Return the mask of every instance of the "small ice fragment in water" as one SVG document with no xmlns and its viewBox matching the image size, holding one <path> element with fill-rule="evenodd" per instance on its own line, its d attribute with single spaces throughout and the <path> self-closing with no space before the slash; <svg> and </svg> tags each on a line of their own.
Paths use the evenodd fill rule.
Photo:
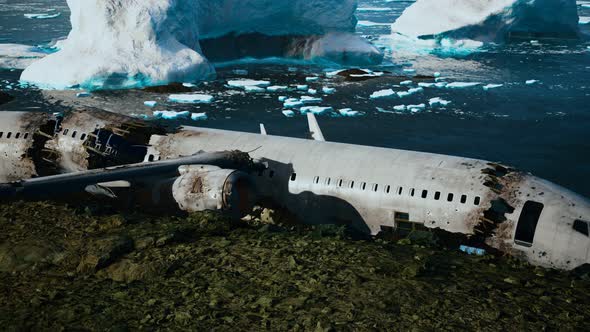
<svg viewBox="0 0 590 332">
<path fill-rule="evenodd" d="M 419 111 L 423 110 L 427 107 L 426 106 L 423 102 L 422 104 L 414 105 L 407 105 L 407 110 L 408 108 L 411 112 L 415 113 Z"/>
<path fill-rule="evenodd" d="M 38 13 L 24 14 L 24 17 L 30 19 L 51 19 L 59 17 L 62 14 L 58 12 L 58 13 L 51 14 L 45 13 Z"/>
<path fill-rule="evenodd" d="M 295 113 L 291 110 L 283 110 L 282 113 L 287 117 L 294 117 L 295 115 Z"/>
<path fill-rule="evenodd" d="M 286 86 L 269 86 L 267 89 L 267 91 L 272 92 L 286 91 L 289 88 Z"/>
<path fill-rule="evenodd" d="M 408 73 L 414 73 L 417 71 L 414 69 L 410 69 L 406 68 L 408 69 L 403 69 L 403 72 Z"/>
<path fill-rule="evenodd" d="M 208 118 L 206 113 L 192 113 L 191 115 L 191 119 L 194 121 L 203 120 L 207 120 L 207 118 Z"/>
<path fill-rule="evenodd" d="M 532 40 L 531 39 L 530 44 L 534 45 L 538 45 L 539 43 L 539 41 L 537 40 Z"/>
<path fill-rule="evenodd" d="M 324 113 L 333 111 L 333 107 L 311 106 L 300 107 L 300 112 L 303 114 L 309 113 L 318 114 L 322 114 Z"/>
<path fill-rule="evenodd" d="M 303 106 L 303 102 L 302 102 L 298 99 L 293 98 L 289 98 L 284 101 L 284 105 L 282 105 L 286 108 L 296 108 L 302 106 Z"/>
<path fill-rule="evenodd" d="M 325 87 L 323 87 L 322 90 L 324 94 L 331 94 L 335 92 L 336 90 L 335 88 Z"/>
<path fill-rule="evenodd" d="M 478 82 L 454 82 L 446 85 L 447 88 L 452 89 L 458 89 L 474 87 L 482 84 Z"/>
<path fill-rule="evenodd" d="M 306 82 L 315 82 L 319 81 L 319 77 L 306 77 Z"/>
<path fill-rule="evenodd" d="M 183 111 L 179 112 L 173 111 L 156 111 L 154 112 L 153 113 L 154 117 L 158 118 L 171 120 L 172 119 L 183 118 L 187 118 L 191 115 L 189 111 Z"/>
<path fill-rule="evenodd" d="M 413 81 L 411 80 L 408 80 L 400 82 L 400 85 L 404 86 L 405 85 L 409 85 L 413 84 Z"/>
<path fill-rule="evenodd" d="M 278 99 L 278 101 L 283 102 L 286 100 L 287 100 L 287 96 L 279 96 Z"/>
<path fill-rule="evenodd" d="M 145 101 L 144 104 L 145 106 L 150 107 L 154 107 L 158 104 L 157 103 L 156 101 Z"/>
<path fill-rule="evenodd" d="M 340 73 L 346 70 L 337 70 L 335 71 L 327 72 L 325 73 L 326 77 L 331 78 L 336 76 Z"/>
<path fill-rule="evenodd" d="M 470 255 L 477 255 L 482 256 L 486 254 L 486 251 L 483 249 L 472 247 L 464 245 L 460 245 L 460 250 Z"/>
<path fill-rule="evenodd" d="M 322 102 L 322 98 L 318 97 L 302 96 L 300 100 L 302 103 L 306 104 L 317 103 Z"/>
<path fill-rule="evenodd" d="M 383 98 L 387 97 L 391 97 L 395 95 L 397 93 L 391 89 L 386 89 L 384 90 L 380 90 L 372 93 L 370 96 L 371 99 Z"/>
<path fill-rule="evenodd" d="M 435 82 L 442 82 L 446 81 L 447 78 L 443 77 L 437 77 L 436 79 L 435 77 Z"/>
<path fill-rule="evenodd" d="M 182 85 L 185 87 L 190 88 L 195 87 L 198 85 L 191 83 L 183 83 Z"/>
<path fill-rule="evenodd" d="M 311 87 L 308 91 L 309 94 L 317 94 L 317 90 L 315 89 L 311 89 Z"/>
<path fill-rule="evenodd" d="M 422 82 L 418 83 L 419 88 L 420 87 L 427 88 L 431 88 L 435 86 L 435 83 L 431 83 Z"/>
<path fill-rule="evenodd" d="M 247 79 L 242 79 L 238 80 L 231 80 L 227 82 L 228 86 L 236 88 L 240 88 L 245 89 L 245 87 L 250 86 L 262 87 L 266 87 L 270 86 L 270 82 L 266 81 L 253 80 Z"/>
<path fill-rule="evenodd" d="M 397 95 L 401 98 L 402 98 L 418 93 L 422 92 L 424 89 L 421 87 L 417 87 L 419 88 L 414 88 L 410 89 L 407 91 L 401 91 L 397 92 Z"/>
<path fill-rule="evenodd" d="M 442 75 L 441 74 L 440 72 L 436 72 L 432 75 L 436 78 L 438 78 Z"/>
<path fill-rule="evenodd" d="M 490 84 L 483 86 L 483 90 L 487 91 L 491 89 L 495 89 L 503 86 L 503 84 Z"/>
<path fill-rule="evenodd" d="M 439 82 L 435 83 L 435 86 L 438 88 L 442 88 L 446 87 L 448 83 L 446 82 Z"/>
<path fill-rule="evenodd" d="M 87 92 L 80 92 L 76 94 L 76 97 L 80 98 L 89 97 L 91 96 L 91 94 Z"/>
<path fill-rule="evenodd" d="M 264 92 L 266 91 L 264 87 L 261 87 L 252 85 L 248 85 L 243 87 L 246 92 L 252 92 L 257 93 Z"/>
<path fill-rule="evenodd" d="M 204 104 L 208 104 L 213 102 L 214 101 L 214 97 L 210 95 L 202 94 L 173 94 L 168 97 L 168 100 L 172 102 L 183 103 Z"/>
<path fill-rule="evenodd" d="M 450 104 L 451 102 L 438 97 L 437 97 L 429 100 L 429 102 L 430 106 L 434 107 L 439 106 L 446 106 Z"/>
<path fill-rule="evenodd" d="M 307 86 L 309 85 L 296 85 L 296 89 L 300 91 L 307 91 L 309 87 Z"/>
<path fill-rule="evenodd" d="M 344 108 L 337 111 L 341 114 L 340 115 L 347 117 L 354 117 L 360 115 L 360 112 L 358 111 L 354 111 L 350 108 Z"/>
<path fill-rule="evenodd" d="M 393 107 L 394 110 L 399 111 L 406 111 L 407 108 L 406 105 L 397 105 Z"/>
<path fill-rule="evenodd" d="M 539 80 L 533 79 L 531 80 L 527 80 L 525 83 L 528 85 L 532 85 L 540 82 Z"/>
</svg>

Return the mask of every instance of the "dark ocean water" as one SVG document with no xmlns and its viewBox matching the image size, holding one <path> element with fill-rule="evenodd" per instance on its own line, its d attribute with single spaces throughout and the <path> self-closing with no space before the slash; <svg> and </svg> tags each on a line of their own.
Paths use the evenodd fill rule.
<svg viewBox="0 0 590 332">
<path fill-rule="evenodd" d="M 481 87 L 461 90 L 431 89 L 403 100 L 371 100 L 367 97 L 374 91 L 391 87 L 392 83 L 386 80 L 377 80 L 339 86 L 336 94 L 325 97 L 322 105 L 338 108 L 351 107 L 355 110 L 363 112 L 363 116 L 352 118 L 321 116 L 319 120 L 327 139 L 335 141 L 457 155 L 504 162 L 560 184 L 586 196 L 590 196 L 590 69 L 590 43 L 587 38 L 580 41 L 542 42 L 535 44 L 526 41 L 500 46 L 488 46 L 476 53 L 462 57 L 440 57 L 432 55 L 401 56 L 396 46 L 392 47 L 393 56 L 381 67 L 372 69 L 402 72 L 402 68 L 412 67 L 420 74 L 431 75 L 438 71 L 450 81 L 464 81 L 505 84 L 502 88 L 485 92 Z M 275 95 L 257 94 L 232 96 L 224 93 L 223 80 L 234 77 L 233 68 L 248 69 L 250 78 L 268 79 L 275 84 L 301 84 L 305 76 L 320 72 L 325 68 L 308 65 L 298 65 L 298 73 L 287 75 L 285 68 L 293 65 L 239 64 L 219 68 L 219 81 L 202 87 L 205 93 L 218 94 L 216 103 L 203 106 L 177 106 L 177 108 L 209 113 L 209 120 L 197 123 L 202 126 L 247 131 L 258 131 L 258 123 L 264 122 L 270 134 L 301 137 L 306 135 L 305 117 L 285 118 L 281 112 L 282 108 Z M 0 43 L 43 44 L 68 34 L 69 29 L 68 14 L 65 2 L 45 0 L 27 1 L 0 0 Z M 361 23 L 359 34 L 375 37 L 389 33 L 389 26 L 375 23 L 392 23 L 412 1 L 361 0 L 358 16 Z M 19 100 L 2 108 L 6 110 L 53 110 L 41 101 L 39 92 L 29 89 L 12 89 Z M 401 103 L 408 104 L 426 103 L 436 96 L 453 102 L 444 109 L 429 109 L 415 114 L 378 112 L 377 107 L 388 110 Z M 23 17 L 24 13 L 37 12 L 51 8 L 63 13 L 60 17 L 48 20 L 30 20 Z M 0 70 L 0 81 L 17 82 L 20 72 Z M 116 102 L 126 98 L 126 92 L 109 92 L 101 95 Z M 580 8 L 580 16 L 590 16 L 590 8 Z M 590 25 L 584 25 L 581 31 L 590 35 Z M 525 80 L 539 80 L 539 84 L 527 85 Z M 315 88 L 333 83 L 320 81 Z M 0 89 L 6 89 L 3 82 Z"/>
</svg>

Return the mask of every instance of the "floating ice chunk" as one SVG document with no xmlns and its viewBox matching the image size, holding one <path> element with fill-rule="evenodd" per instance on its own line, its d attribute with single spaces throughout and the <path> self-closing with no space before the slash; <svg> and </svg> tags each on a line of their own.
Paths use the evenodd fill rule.
<svg viewBox="0 0 590 332">
<path fill-rule="evenodd" d="M 319 114 L 323 114 L 327 112 L 332 112 L 333 110 L 333 108 L 332 107 L 312 106 L 305 106 L 300 108 L 300 113 L 304 114 L 308 113 Z"/>
<path fill-rule="evenodd" d="M 322 90 L 323 93 L 326 94 L 333 94 L 336 90 L 335 88 L 325 87 L 323 87 Z"/>
<path fill-rule="evenodd" d="M 335 77 L 336 76 L 340 73 L 346 70 L 344 69 L 340 70 L 339 70 L 327 72 L 325 74 L 326 77 L 331 78 Z"/>
<path fill-rule="evenodd" d="M 308 85 L 296 85 L 296 89 L 300 91 L 307 91 L 309 89 Z"/>
<path fill-rule="evenodd" d="M 578 14 L 575 0 L 554 1 L 550 0 L 504 0 L 484 1 L 462 0 L 418 0 L 406 9 L 392 26 L 392 33 L 423 39 L 440 39 L 445 38 L 468 39 L 486 42 L 503 42 L 512 32 L 543 35 L 578 36 Z"/>
<path fill-rule="evenodd" d="M 80 98 L 89 97 L 91 96 L 91 94 L 87 92 L 78 92 L 80 93 L 76 93 L 76 97 Z"/>
<path fill-rule="evenodd" d="M 413 83 L 413 81 L 411 80 L 408 80 L 400 82 L 400 85 L 404 86 L 407 85 L 412 85 Z"/>
<path fill-rule="evenodd" d="M 287 86 L 269 86 L 267 89 L 267 91 L 272 92 L 277 92 L 289 90 Z"/>
<path fill-rule="evenodd" d="M 435 77 L 435 82 L 443 82 L 447 80 L 447 78 L 441 77 L 437 77 L 436 79 Z"/>
<path fill-rule="evenodd" d="M 408 90 L 408 92 L 412 94 L 419 93 L 423 92 L 425 90 L 421 87 L 416 87 L 418 88 L 413 88 Z"/>
<path fill-rule="evenodd" d="M 319 77 L 306 77 L 306 82 L 315 82 L 319 81 Z"/>
<path fill-rule="evenodd" d="M 590 23 L 590 17 L 582 16 L 580 16 L 579 19 L 579 24 L 583 25 L 588 24 Z"/>
<path fill-rule="evenodd" d="M 531 85 L 539 83 L 541 81 L 534 79 L 530 79 L 532 80 L 528 80 L 525 82 L 527 85 Z"/>
<path fill-rule="evenodd" d="M 303 45 L 297 45 L 292 53 L 298 53 L 302 54 L 305 60 L 326 60 L 340 64 L 347 65 L 377 65 L 381 63 L 384 56 L 380 49 L 375 46 L 362 36 L 348 32 L 330 32 L 318 38 L 313 38 Z M 324 3 L 316 6 L 320 7 L 325 7 Z M 325 11 L 331 11 L 326 6 Z M 346 1 L 352 3 L 356 1 Z"/>
<path fill-rule="evenodd" d="M 418 86 L 424 88 L 430 88 L 435 87 L 435 83 L 420 82 L 419 84 L 418 82 Z"/>
<path fill-rule="evenodd" d="M 435 87 L 439 88 L 443 88 L 447 86 L 449 84 L 446 82 L 441 82 L 443 81 L 435 83 Z"/>
<path fill-rule="evenodd" d="M 322 102 L 322 98 L 318 97 L 302 96 L 300 100 L 302 103 L 307 104 L 317 103 Z"/>
<path fill-rule="evenodd" d="M 317 94 L 317 90 L 315 89 L 310 89 L 312 88 L 308 89 L 308 93 L 314 95 L 312 94 Z"/>
<path fill-rule="evenodd" d="M 436 78 L 437 78 L 441 76 L 441 73 L 440 72 L 436 72 L 432 75 Z"/>
<path fill-rule="evenodd" d="M 296 113 L 291 110 L 283 110 L 282 113 L 287 117 L 294 117 Z"/>
<path fill-rule="evenodd" d="M 402 98 L 418 93 L 423 92 L 424 89 L 421 87 L 417 87 L 419 88 L 414 88 L 410 89 L 407 91 L 401 91 L 397 92 L 397 95 L 401 98 Z"/>
<path fill-rule="evenodd" d="M 453 89 L 460 89 L 473 87 L 481 85 L 481 83 L 477 82 L 454 82 L 446 85 L 446 88 Z"/>
<path fill-rule="evenodd" d="M 246 92 L 257 93 L 265 92 L 267 90 L 263 87 L 262 87 L 251 85 L 246 85 L 248 86 L 244 86 L 243 88 Z"/>
<path fill-rule="evenodd" d="M 429 105 L 433 107 L 442 106 L 447 106 L 452 102 L 443 99 L 439 97 L 435 97 L 437 98 L 431 98 L 429 101 Z"/>
<path fill-rule="evenodd" d="M 144 101 L 144 105 L 148 107 L 155 107 L 157 104 L 157 102 L 155 101 Z"/>
<path fill-rule="evenodd" d="M 282 102 L 286 101 L 288 97 L 286 96 L 279 96 L 278 99 L 278 101 Z"/>
<path fill-rule="evenodd" d="M 61 13 L 59 12 L 55 13 L 36 13 L 24 14 L 24 17 L 30 19 L 52 19 L 61 16 Z"/>
<path fill-rule="evenodd" d="M 179 112 L 175 111 L 169 111 L 165 110 L 163 111 L 157 111 L 153 112 L 154 117 L 164 119 L 169 119 L 167 120 L 174 119 L 185 118 L 189 118 L 191 112 L 187 111 L 183 111 Z"/>
<path fill-rule="evenodd" d="M 397 105 L 393 107 L 394 110 L 399 111 L 405 111 L 407 110 L 407 106 L 405 105 Z"/>
<path fill-rule="evenodd" d="M 182 84 L 184 87 L 191 88 L 195 87 L 198 85 L 191 83 L 184 83 Z"/>
<path fill-rule="evenodd" d="M 384 108 L 376 107 L 377 111 L 381 113 L 396 113 L 396 112 L 383 109 Z"/>
<path fill-rule="evenodd" d="M 398 97 L 403 98 L 404 98 L 411 95 L 409 92 L 405 91 L 400 91 L 396 93 Z"/>
<path fill-rule="evenodd" d="M 346 108 L 338 110 L 339 114 L 346 117 L 353 117 L 361 115 L 359 111 L 354 111 L 350 108 Z"/>
<path fill-rule="evenodd" d="M 245 76 L 247 76 L 249 74 L 248 70 L 240 69 L 235 69 L 231 71 L 233 72 L 232 73 L 236 75 Z"/>
<path fill-rule="evenodd" d="M 214 101 L 214 97 L 210 95 L 202 94 L 173 94 L 168 97 L 168 100 L 172 102 L 183 103 L 204 104 L 208 104 L 213 102 Z"/>
<path fill-rule="evenodd" d="M 371 99 L 385 98 L 394 96 L 397 94 L 391 89 L 383 89 L 385 90 L 380 90 L 372 93 L 370 96 Z"/>
<path fill-rule="evenodd" d="M 484 86 L 483 85 L 483 90 L 487 91 L 493 89 L 499 88 L 504 86 L 504 84 L 488 84 Z"/>
<path fill-rule="evenodd" d="M 423 104 L 411 105 L 407 105 L 407 109 L 414 113 L 424 110 L 426 107 L 426 105 L 422 103 Z"/>
<path fill-rule="evenodd" d="M 191 119 L 194 121 L 203 120 L 207 120 L 207 118 L 208 118 L 206 113 L 192 113 L 191 115 Z"/>
<path fill-rule="evenodd" d="M 301 100 L 293 98 L 290 98 L 285 100 L 283 105 L 285 109 L 286 108 L 295 108 L 303 106 L 304 104 Z"/>
<path fill-rule="evenodd" d="M 266 81 L 259 80 L 241 79 L 239 80 L 231 80 L 227 82 L 227 85 L 231 87 L 237 88 L 246 89 L 246 87 L 266 87 L 270 86 L 270 82 Z"/>
<path fill-rule="evenodd" d="M 411 73 L 415 73 L 416 71 L 415 69 L 407 68 L 402 70 L 404 71 L 403 72 L 411 74 Z"/>
</svg>

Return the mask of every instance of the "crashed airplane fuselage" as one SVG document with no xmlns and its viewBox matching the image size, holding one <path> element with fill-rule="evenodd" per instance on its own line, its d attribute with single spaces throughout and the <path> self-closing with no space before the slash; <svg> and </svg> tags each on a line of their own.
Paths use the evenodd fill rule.
<svg viewBox="0 0 590 332">
<path fill-rule="evenodd" d="M 590 201 L 564 188 L 533 176 L 496 163 L 466 158 L 416 152 L 221 130 L 186 127 L 166 133 L 156 127 L 117 115 L 93 111 L 67 113 L 61 121 L 54 121 L 48 116 L 42 121 L 28 113 L 0 113 L 0 151 L 4 154 L 0 170 L 0 182 L 9 182 L 50 173 L 78 171 L 90 168 L 137 162 L 140 155 L 143 165 L 178 160 L 197 153 L 236 150 L 245 151 L 265 168 L 233 166 L 229 169 L 223 165 L 190 163 L 182 166 L 172 175 L 153 176 L 140 180 L 142 187 L 151 186 L 153 201 L 160 201 L 164 192 L 169 191 L 178 208 L 187 211 L 199 211 L 205 209 L 224 209 L 227 200 L 242 211 L 249 205 L 254 189 L 261 201 L 269 201 L 292 212 L 305 222 L 349 224 L 360 230 L 374 235 L 384 230 L 404 228 L 412 229 L 419 228 L 436 229 L 468 235 L 491 247 L 541 266 L 570 269 L 590 262 L 590 240 L 589 235 Z M 110 176 L 105 185 L 129 180 Z M 110 138 L 98 139 L 102 130 L 107 131 Z M 323 138 L 318 128 L 313 128 L 315 138 Z M 100 120 L 75 120 L 86 115 Z M 132 175 L 137 165 L 127 169 Z M 54 132 L 46 132 L 53 124 Z M 133 189 L 135 179 L 128 184 Z"/>
</svg>

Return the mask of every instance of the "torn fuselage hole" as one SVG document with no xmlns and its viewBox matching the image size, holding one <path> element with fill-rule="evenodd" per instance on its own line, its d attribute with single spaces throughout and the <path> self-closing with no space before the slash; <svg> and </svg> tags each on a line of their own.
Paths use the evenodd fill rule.
<svg viewBox="0 0 590 332">
<path fill-rule="evenodd" d="M 481 242 L 495 234 L 495 230 L 497 229 L 499 225 L 507 220 L 506 215 L 513 213 L 515 209 L 507 202 L 502 198 L 498 198 L 498 199 L 491 201 L 491 207 L 483 212 L 480 223 L 474 227 L 475 238 L 481 240 Z"/>
<path fill-rule="evenodd" d="M 59 126 L 60 118 L 56 118 L 40 126 L 37 131 L 33 135 L 33 141 L 32 145 L 27 152 L 26 155 L 33 160 L 37 176 L 49 176 L 58 174 L 60 171 L 59 163 L 60 153 L 54 150 L 46 148 L 46 143 L 54 137 L 56 130 Z"/>
</svg>

